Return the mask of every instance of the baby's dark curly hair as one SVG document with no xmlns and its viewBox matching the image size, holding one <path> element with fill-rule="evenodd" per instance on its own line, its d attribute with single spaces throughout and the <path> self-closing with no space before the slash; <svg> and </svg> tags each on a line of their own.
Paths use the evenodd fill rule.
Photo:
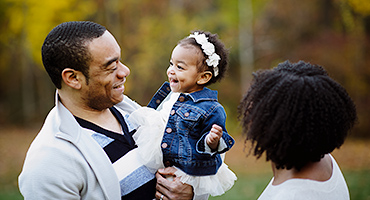
<svg viewBox="0 0 370 200">
<path fill-rule="evenodd" d="M 244 133 L 251 142 L 254 155 L 260 158 L 265 151 L 267 161 L 271 160 L 275 164 L 277 169 L 290 169 L 294 168 L 299 170 L 308 163 L 319 161 L 326 154 L 332 152 L 335 148 L 339 148 L 343 144 L 348 132 L 353 126 L 357 119 L 356 109 L 352 100 L 344 88 L 338 83 L 329 77 L 324 68 L 318 65 L 314 65 L 301 61 L 297 63 L 292 63 L 285 61 L 273 69 L 260 71 L 253 73 L 254 78 L 252 82 L 251 86 L 238 107 L 239 117 Z"/>
<path fill-rule="evenodd" d="M 219 70 L 219 74 L 216 76 L 214 76 L 214 72 L 213 67 L 208 66 L 206 62 L 206 61 L 208 57 L 203 51 L 200 44 L 198 44 L 194 38 L 191 38 L 187 37 L 179 41 L 178 44 L 182 46 L 191 45 L 198 48 L 202 52 L 203 56 L 203 58 L 201 62 L 200 60 L 201 65 L 199 65 L 198 70 L 199 71 L 207 71 L 205 70 L 211 71 L 213 75 L 210 81 L 209 81 L 204 85 L 206 86 L 221 80 L 221 79 L 225 77 L 228 66 L 228 61 L 229 51 L 225 46 L 221 40 L 219 39 L 217 34 L 212 34 L 212 33 L 199 30 L 198 30 L 190 32 L 193 34 L 197 32 L 200 34 L 205 34 L 208 39 L 208 41 L 214 45 L 215 47 L 215 53 L 220 56 L 221 60 L 219 62 L 218 66 Z"/>
</svg>

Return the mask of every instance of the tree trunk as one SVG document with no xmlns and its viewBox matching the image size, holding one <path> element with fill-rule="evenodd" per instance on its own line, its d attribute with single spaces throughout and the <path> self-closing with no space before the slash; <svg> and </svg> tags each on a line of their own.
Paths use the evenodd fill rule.
<svg viewBox="0 0 370 200">
<path fill-rule="evenodd" d="M 239 0 L 239 39 L 239 52 L 241 81 L 241 85 L 242 95 L 246 91 L 252 78 L 251 74 L 252 74 L 254 66 L 254 56 L 253 33 L 253 11 L 252 4 L 251 0 Z"/>
</svg>

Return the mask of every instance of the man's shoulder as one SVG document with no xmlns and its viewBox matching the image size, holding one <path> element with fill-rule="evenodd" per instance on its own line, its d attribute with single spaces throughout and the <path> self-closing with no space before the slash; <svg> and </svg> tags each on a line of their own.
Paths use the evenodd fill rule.
<svg viewBox="0 0 370 200">
<path fill-rule="evenodd" d="M 56 137 L 57 132 L 53 132 L 46 128 L 41 130 L 32 142 L 28 151 L 26 159 L 35 160 L 38 162 L 46 162 L 46 163 L 50 162 L 54 163 L 55 162 L 63 162 L 63 158 L 69 158 L 69 161 L 72 156 L 80 155 L 78 149 L 70 142 L 66 140 Z"/>
</svg>

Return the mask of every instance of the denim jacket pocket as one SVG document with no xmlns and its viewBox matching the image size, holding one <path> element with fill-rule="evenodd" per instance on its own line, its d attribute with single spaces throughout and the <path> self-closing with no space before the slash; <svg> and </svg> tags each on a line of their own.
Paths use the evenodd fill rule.
<svg viewBox="0 0 370 200">
<path fill-rule="evenodd" d="M 180 134 L 188 135 L 191 137 L 199 137 L 199 130 L 194 130 L 197 128 L 195 127 L 199 122 L 202 115 L 201 114 L 201 113 L 189 107 L 189 108 L 178 109 L 177 112 L 176 112 L 179 118 L 179 122 L 178 127 L 181 131 L 182 133 Z"/>
<path fill-rule="evenodd" d="M 179 109 L 178 108 L 177 113 L 183 120 L 192 121 L 198 121 L 198 120 L 201 116 L 201 114 L 200 113 L 195 111 L 195 110 L 189 108 L 187 109 Z"/>
</svg>

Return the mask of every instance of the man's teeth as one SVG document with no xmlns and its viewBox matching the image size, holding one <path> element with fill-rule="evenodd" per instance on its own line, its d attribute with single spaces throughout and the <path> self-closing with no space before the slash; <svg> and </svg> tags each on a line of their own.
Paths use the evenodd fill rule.
<svg viewBox="0 0 370 200">
<path fill-rule="evenodd" d="M 121 88 L 125 85 L 123 84 L 116 86 L 115 89 Z"/>
</svg>

